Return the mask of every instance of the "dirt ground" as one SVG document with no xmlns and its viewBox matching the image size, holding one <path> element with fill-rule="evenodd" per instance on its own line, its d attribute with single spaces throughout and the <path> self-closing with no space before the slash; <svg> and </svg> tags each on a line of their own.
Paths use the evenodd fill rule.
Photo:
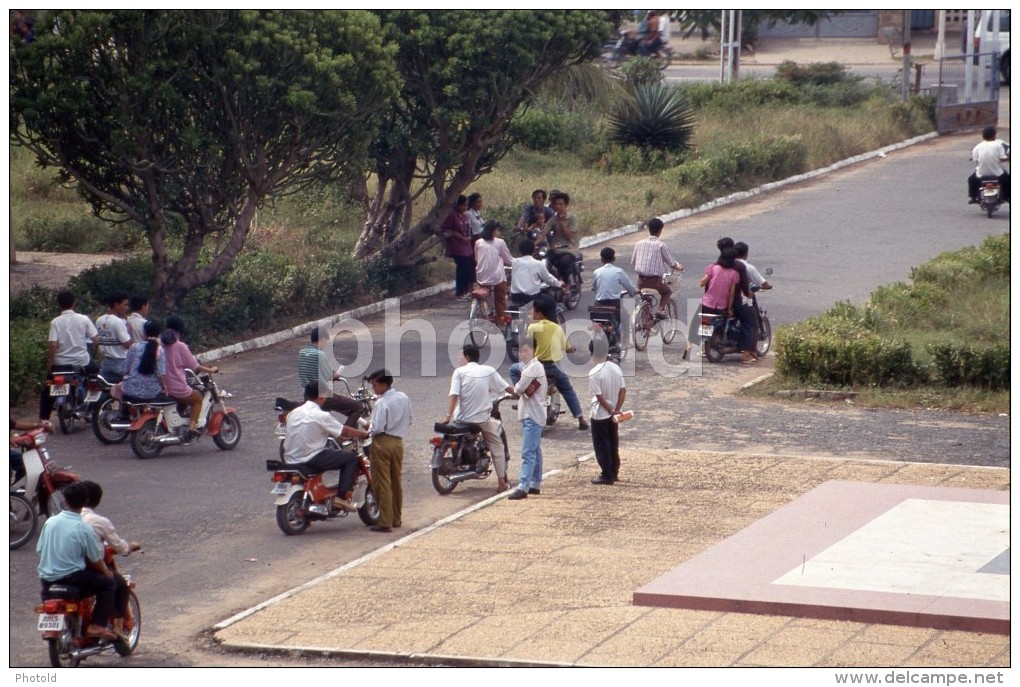
<svg viewBox="0 0 1020 687">
<path fill-rule="evenodd" d="M 97 265 L 106 264 L 126 256 L 119 254 L 98 254 L 52 253 L 20 251 L 16 253 L 17 262 L 9 265 L 9 284 L 11 297 L 35 285 L 51 289 L 59 289 L 67 285 L 69 279 L 84 270 Z"/>
</svg>

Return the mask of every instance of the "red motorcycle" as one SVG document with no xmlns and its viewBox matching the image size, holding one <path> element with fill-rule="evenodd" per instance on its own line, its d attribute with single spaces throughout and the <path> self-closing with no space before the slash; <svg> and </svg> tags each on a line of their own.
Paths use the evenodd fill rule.
<svg viewBox="0 0 1020 687">
<path fill-rule="evenodd" d="M 59 467 L 51 458 L 46 447 L 47 431 L 41 427 L 13 437 L 10 441 L 12 447 L 21 449 L 26 472 L 25 476 L 11 486 L 12 491 L 23 490 L 26 498 L 30 501 L 37 512 L 48 517 L 56 514 L 64 509 L 61 491 L 66 485 L 80 480 L 78 475 L 70 471 L 69 467 Z"/>
<path fill-rule="evenodd" d="M 35 612 L 39 614 L 38 629 L 47 643 L 50 661 L 52 667 L 77 667 L 81 660 L 96 655 L 115 652 L 122 656 L 130 655 L 138 645 L 141 625 L 140 604 L 135 590 L 136 584 L 129 575 L 124 575 L 130 589 L 122 639 L 112 640 L 86 636 L 84 632 L 92 623 L 92 614 L 96 598 L 83 593 L 81 589 L 73 585 L 55 583 L 43 588 L 42 603 L 35 607 Z M 112 570 L 116 571 L 115 557 L 112 548 L 106 547 L 104 563 Z"/>
</svg>

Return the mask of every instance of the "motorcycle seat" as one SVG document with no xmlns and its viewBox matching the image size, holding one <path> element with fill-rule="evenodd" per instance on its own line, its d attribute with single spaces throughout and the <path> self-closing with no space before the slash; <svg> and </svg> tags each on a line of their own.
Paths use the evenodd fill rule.
<svg viewBox="0 0 1020 687">
<path fill-rule="evenodd" d="M 277 411 L 284 411 L 288 412 L 302 405 L 302 402 L 291 401 L 282 397 L 276 397 L 274 404 L 274 409 Z"/>
<path fill-rule="evenodd" d="M 78 586 L 64 583 L 44 583 L 43 584 L 41 595 L 43 601 L 50 599 L 79 599 L 92 595 Z"/>
<path fill-rule="evenodd" d="M 307 478 L 321 473 L 312 467 L 299 463 L 286 463 L 282 461 L 273 459 L 266 459 L 266 471 L 273 472 L 281 471 L 286 472 L 297 472 Z"/>
<path fill-rule="evenodd" d="M 479 424 L 455 421 L 448 424 L 438 422 L 434 424 L 434 431 L 446 435 L 460 435 L 480 432 L 481 428 Z"/>
<path fill-rule="evenodd" d="M 177 402 L 176 400 L 166 396 L 161 395 L 151 399 L 146 399 L 128 395 L 123 395 L 122 399 L 125 405 L 134 406 L 143 406 L 147 405 L 152 406 L 167 406 Z"/>
</svg>

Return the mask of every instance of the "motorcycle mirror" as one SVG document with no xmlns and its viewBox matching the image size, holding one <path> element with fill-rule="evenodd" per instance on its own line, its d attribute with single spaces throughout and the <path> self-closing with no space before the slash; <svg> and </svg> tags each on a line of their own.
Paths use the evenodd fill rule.
<svg viewBox="0 0 1020 687">
<path fill-rule="evenodd" d="M 774 272 L 773 273 L 773 268 L 770 267 L 766 269 L 765 274 L 767 276 L 772 276 Z"/>
</svg>

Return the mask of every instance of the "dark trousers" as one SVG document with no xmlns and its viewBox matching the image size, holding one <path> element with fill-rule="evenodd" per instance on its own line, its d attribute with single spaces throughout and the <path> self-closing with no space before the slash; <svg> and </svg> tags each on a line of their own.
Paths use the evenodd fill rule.
<svg viewBox="0 0 1020 687">
<path fill-rule="evenodd" d="M 618 477 L 620 465 L 619 446 L 619 425 L 611 418 L 600 420 L 594 419 L 590 422 L 593 446 L 597 461 L 601 469 L 601 476 L 615 481 Z"/>
<path fill-rule="evenodd" d="M 1003 201 L 1009 203 L 1010 201 L 1010 176 L 1007 171 L 998 177 L 1000 185 L 1000 195 Z M 980 179 L 975 172 L 968 177 L 968 187 L 969 197 L 974 200 L 979 200 Z"/>
<path fill-rule="evenodd" d="M 117 582 L 114 576 L 109 577 L 90 569 L 84 569 L 52 582 L 43 582 L 44 590 L 51 584 L 66 584 L 80 587 L 85 593 L 96 597 L 92 618 L 92 624 L 101 627 L 108 627 L 115 600 Z"/>
<path fill-rule="evenodd" d="M 466 295 L 470 292 L 475 273 L 474 260 L 473 256 L 452 256 L 455 263 L 455 295 L 458 296 Z"/>
<path fill-rule="evenodd" d="M 344 424 L 348 426 L 356 428 L 358 421 L 362 416 L 364 409 L 362 403 L 350 397 L 339 395 L 333 395 L 324 401 L 322 408 L 328 412 L 333 411 L 343 415 L 346 417 Z"/>
<path fill-rule="evenodd" d="M 338 487 L 338 496 L 344 498 L 346 494 L 352 491 L 358 466 L 357 456 L 353 452 L 339 449 L 326 449 L 317 454 L 304 464 L 321 473 L 331 470 L 340 470 L 340 477 Z"/>
<path fill-rule="evenodd" d="M 755 332 L 756 324 L 753 310 L 751 306 L 747 306 L 740 302 L 742 300 L 739 296 L 734 298 L 733 308 L 734 314 L 740 324 L 740 350 L 754 352 L 755 350 Z"/>
<path fill-rule="evenodd" d="M 120 573 L 116 572 L 114 574 L 116 585 L 112 610 L 112 617 L 123 619 L 126 615 L 129 597 L 129 586 L 127 581 Z"/>
<path fill-rule="evenodd" d="M 569 277 L 573 269 L 576 258 L 573 252 L 569 249 L 556 249 L 549 252 L 549 261 L 553 267 L 556 275 L 561 281 L 569 283 Z"/>
</svg>

